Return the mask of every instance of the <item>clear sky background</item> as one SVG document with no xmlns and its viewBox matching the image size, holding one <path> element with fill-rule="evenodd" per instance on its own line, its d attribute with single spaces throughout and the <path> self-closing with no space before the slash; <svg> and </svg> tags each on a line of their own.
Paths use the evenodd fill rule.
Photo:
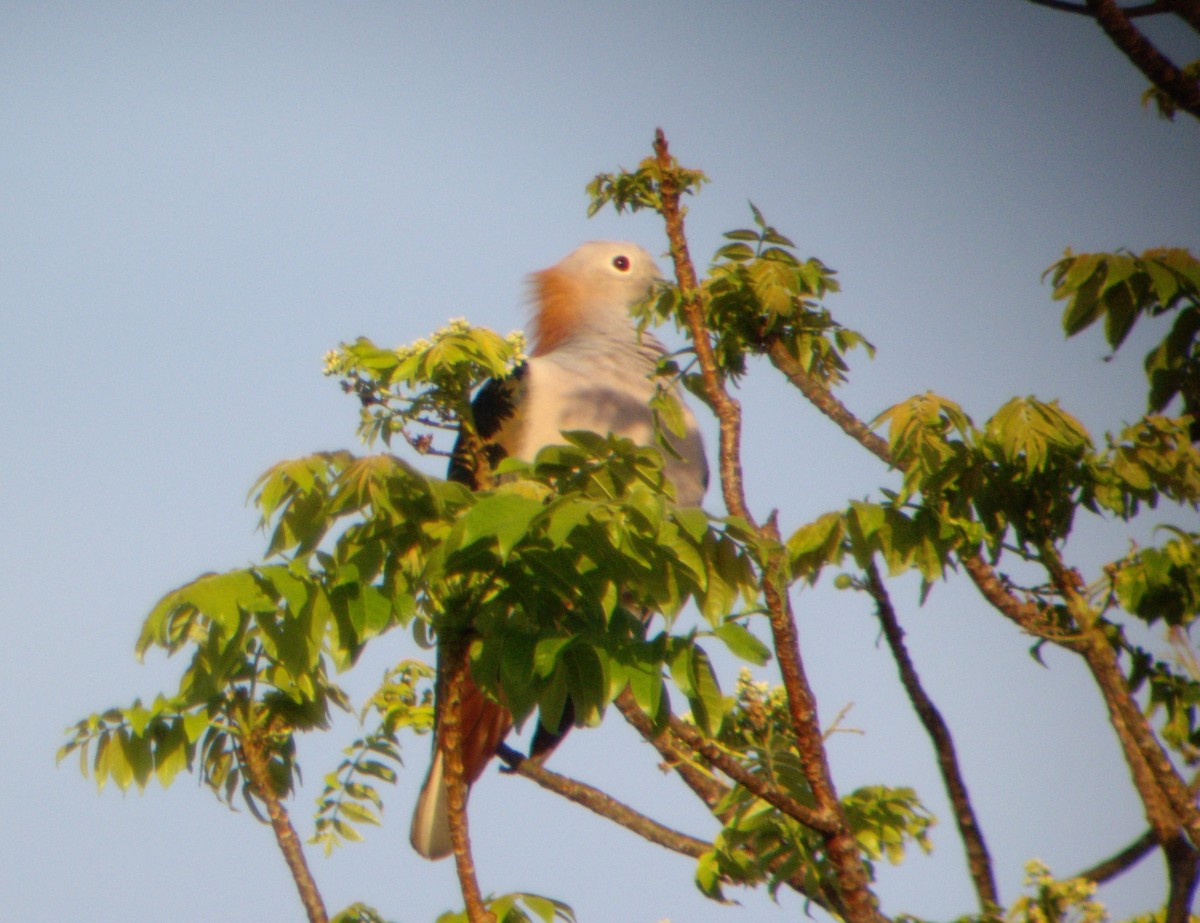
<svg viewBox="0 0 1200 923">
<path fill-rule="evenodd" d="M 252 563 L 265 544 L 243 499 L 256 476 L 277 459 L 355 445 L 356 404 L 321 374 L 321 353 L 359 335 L 399 345 L 459 315 L 506 332 L 524 323 L 524 277 L 590 238 L 630 238 L 661 254 L 666 240 L 651 216 L 585 218 L 584 184 L 597 172 L 637 165 L 661 125 L 677 155 L 714 181 L 689 205 L 693 253 L 703 261 L 727 229 L 748 225 L 750 199 L 807 254 L 838 268 L 845 292 L 829 301 L 836 317 L 880 347 L 873 363 L 859 354 L 844 398 L 863 417 L 929 389 L 957 399 L 980 422 L 1015 393 L 1058 398 L 1098 436 L 1141 414 L 1144 330 L 1109 364 L 1098 331 L 1067 342 L 1041 272 L 1064 250 L 1200 246 L 1200 126 L 1187 117 L 1169 125 L 1137 105 L 1144 81 L 1089 21 L 1014 1 L 900 3 L 0 3 L 0 673 L 0 917 L 17 921 L 295 921 L 303 913 L 268 828 L 223 808 L 186 776 L 167 792 L 98 795 L 73 764 L 53 765 L 64 727 L 89 712 L 169 688 L 183 663 L 131 656 L 141 618 L 164 592 L 204 571 Z M 920 609 L 912 580 L 894 587 L 917 665 L 952 726 L 1007 902 L 1017 895 L 1026 858 L 1039 857 L 1064 876 L 1113 853 L 1145 827 L 1097 693 L 1076 663 L 1051 653 L 1045 670 L 1027 656 L 1028 642 L 955 579 Z M 573 903 L 582 923 L 798 920 L 804 908 L 795 895 L 738 894 L 742 907 L 718 907 L 694 891 L 690 865 L 523 781 L 488 773 L 472 795 L 472 827 L 484 890 L 541 892 Z M 867 782 L 915 785 L 938 818 L 934 855 L 879 869 L 884 910 L 946 919 L 974 909 L 960 848 L 923 734 L 904 702 L 865 598 L 822 587 L 796 596 L 802 646 L 825 721 L 853 702 L 847 723 L 866 733 L 834 738 L 830 758 L 843 791 Z M 889 480 L 875 461 L 816 414 L 767 367 L 757 367 L 744 386 L 748 491 L 757 514 L 777 507 L 788 530 Z M 429 743 L 411 740 L 399 786 L 387 793 L 387 826 L 328 860 L 310 855 L 331 911 L 361 898 L 400 922 L 421 923 L 460 903 L 451 863 L 425 864 L 407 847 L 407 821 Z M 570 738 L 551 763 L 694 835 L 715 829 L 699 805 L 656 771 L 654 754 L 618 720 Z M 342 720 L 335 735 L 303 745 L 306 785 L 292 811 L 306 833 L 320 782 L 356 729 Z M 1154 857 L 1102 894 L 1119 916 L 1147 910 L 1162 900 L 1160 861 Z M 1072 544 L 1072 562 L 1092 567 L 1128 548 L 1124 530 L 1106 525 Z M 359 697 L 414 645 L 397 633 L 345 683 Z M 1166 49 L 1190 61 L 1197 45 L 1167 32 Z"/>
</svg>

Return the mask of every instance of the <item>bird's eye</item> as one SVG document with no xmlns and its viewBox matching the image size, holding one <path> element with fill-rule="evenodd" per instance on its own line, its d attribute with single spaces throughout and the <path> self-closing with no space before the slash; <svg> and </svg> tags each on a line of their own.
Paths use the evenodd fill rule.
<svg viewBox="0 0 1200 923">
<path fill-rule="evenodd" d="M 623 255 L 618 255 L 612 259 L 612 264 L 619 272 L 627 272 L 630 268 L 630 261 L 628 257 Z"/>
</svg>

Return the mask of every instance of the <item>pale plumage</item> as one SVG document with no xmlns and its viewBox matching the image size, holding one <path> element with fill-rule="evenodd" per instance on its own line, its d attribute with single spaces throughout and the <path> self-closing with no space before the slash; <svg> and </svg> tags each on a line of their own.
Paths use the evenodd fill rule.
<svg viewBox="0 0 1200 923">
<path fill-rule="evenodd" d="M 631 307 L 651 293 L 659 272 L 650 254 L 633 243 L 596 241 L 582 245 L 557 264 L 532 276 L 532 357 L 508 378 L 487 383 L 473 402 L 479 433 L 488 442 L 492 465 L 509 455 L 529 461 L 545 446 L 563 442 L 563 431 L 580 430 L 625 436 L 642 445 L 654 445 L 654 423 L 649 404 L 656 387 L 652 377 L 663 348 L 651 335 L 638 333 L 629 313 Z M 469 785 L 478 777 L 511 727 L 511 718 L 501 704 L 486 698 L 472 685 L 463 704 L 464 761 Z M 442 756 L 435 741 L 435 755 L 414 813 L 410 837 L 415 850 L 428 858 L 440 858 L 451 853 Z M 679 457 L 664 453 L 664 462 L 681 505 L 700 505 L 709 474 L 696 421 L 684 405 L 686 434 L 672 443 Z M 456 459 L 448 476 L 471 483 L 471 470 Z"/>
</svg>

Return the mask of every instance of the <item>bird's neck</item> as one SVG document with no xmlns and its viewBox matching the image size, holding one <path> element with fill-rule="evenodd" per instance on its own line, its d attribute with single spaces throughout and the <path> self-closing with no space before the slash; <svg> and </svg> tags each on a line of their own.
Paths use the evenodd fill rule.
<svg viewBox="0 0 1200 923">
<path fill-rule="evenodd" d="M 558 340 L 551 349 L 535 349 L 534 354 L 551 360 L 567 368 L 577 368 L 582 371 L 589 368 L 606 367 L 634 376 L 645 377 L 652 374 L 665 351 L 661 343 L 649 333 L 639 333 L 629 319 L 621 319 L 621 325 L 595 326 L 580 326 L 569 335 Z"/>
</svg>

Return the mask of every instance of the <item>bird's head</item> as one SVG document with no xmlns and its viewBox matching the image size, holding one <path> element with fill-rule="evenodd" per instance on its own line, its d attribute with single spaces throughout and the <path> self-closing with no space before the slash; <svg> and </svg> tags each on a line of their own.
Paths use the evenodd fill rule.
<svg viewBox="0 0 1200 923">
<path fill-rule="evenodd" d="M 628 242 L 594 241 L 583 244 L 555 265 L 532 275 L 534 354 L 544 354 L 579 336 L 623 336 L 632 329 L 629 312 L 632 306 L 647 297 L 662 278 L 652 256 L 640 246 Z"/>
</svg>

